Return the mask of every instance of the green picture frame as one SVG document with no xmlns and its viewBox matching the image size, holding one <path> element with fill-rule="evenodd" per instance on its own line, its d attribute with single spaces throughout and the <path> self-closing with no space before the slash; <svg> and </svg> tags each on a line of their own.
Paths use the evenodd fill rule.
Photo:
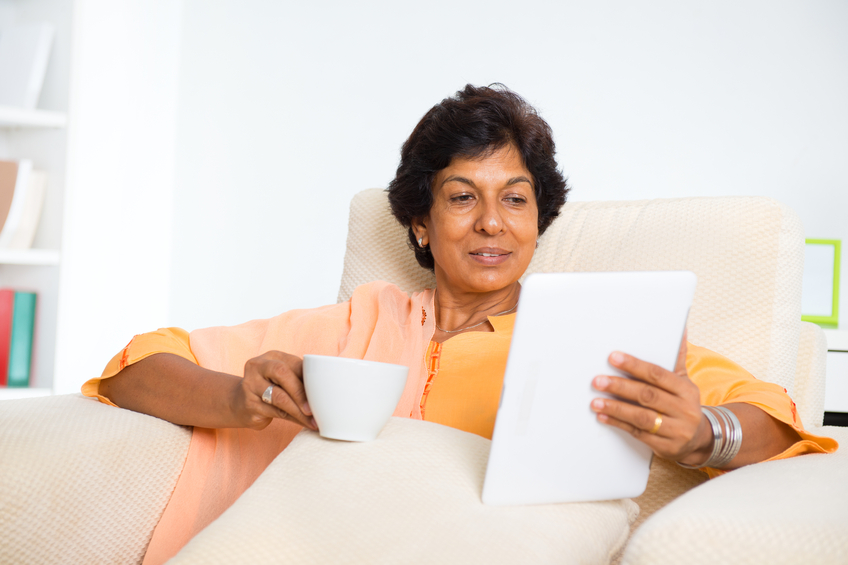
<svg viewBox="0 0 848 565">
<path fill-rule="evenodd" d="M 824 328 L 832 329 L 838 327 L 839 309 L 839 295 L 841 252 L 841 240 L 825 239 L 819 239 L 813 238 L 804 240 L 807 245 L 825 245 L 834 247 L 833 284 L 831 315 L 829 316 L 802 314 L 802 321 L 814 323 Z"/>
</svg>

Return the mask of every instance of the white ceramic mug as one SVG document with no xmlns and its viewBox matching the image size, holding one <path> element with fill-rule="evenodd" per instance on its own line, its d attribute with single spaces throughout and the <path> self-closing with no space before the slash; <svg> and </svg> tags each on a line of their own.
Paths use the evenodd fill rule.
<svg viewBox="0 0 848 565">
<path fill-rule="evenodd" d="M 397 406 L 405 386 L 408 374 L 407 366 L 345 358 L 316 355 L 303 355 L 303 374 L 306 396 L 319 430 L 320 435 L 327 438 L 350 441 L 369 441 L 375 439 L 385 425 Z"/>
</svg>

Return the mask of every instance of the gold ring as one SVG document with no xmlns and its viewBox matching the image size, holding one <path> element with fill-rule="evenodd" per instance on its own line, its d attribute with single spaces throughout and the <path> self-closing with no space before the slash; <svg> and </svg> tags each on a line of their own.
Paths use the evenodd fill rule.
<svg viewBox="0 0 848 565">
<path fill-rule="evenodd" d="M 655 420 L 654 425 L 652 429 L 647 432 L 650 434 L 656 434 L 660 428 L 663 422 L 663 420 L 662 415 L 658 413 L 658 414 Z"/>
</svg>

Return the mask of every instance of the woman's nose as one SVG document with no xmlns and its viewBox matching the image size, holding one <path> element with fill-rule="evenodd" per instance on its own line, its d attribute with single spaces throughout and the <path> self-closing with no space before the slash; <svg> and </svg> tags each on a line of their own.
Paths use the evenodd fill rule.
<svg viewBox="0 0 848 565">
<path fill-rule="evenodd" d="M 504 230 L 504 224 L 500 209 L 497 204 L 485 203 L 480 207 L 481 211 L 480 217 L 478 219 L 478 230 L 485 232 L 490 235 L 495 235 Z"/>
</svg>

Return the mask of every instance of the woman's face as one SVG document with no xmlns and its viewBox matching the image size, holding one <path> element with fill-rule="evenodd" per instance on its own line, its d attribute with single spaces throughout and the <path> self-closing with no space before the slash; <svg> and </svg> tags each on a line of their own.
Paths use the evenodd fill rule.
<svg viewBox="0 0 848 565">
<path fill-rule="evenodd" d="M 446 168 L 438 172 L 433 183 L 433 205 L 426 217 L 413 222 L 416 238 L 423 238 L 424 245 L 429 245 L 434 258 L 437 284 L 446 291 L 479 293 L 500 290 L 518 281 L 527 268 L 535 250 L 538 233 L 538 211 L 531 174 L 527 170 L 519 153 L 513 146 L 509 145 L 482 158 L 454 158 Z"/>
</svg>

